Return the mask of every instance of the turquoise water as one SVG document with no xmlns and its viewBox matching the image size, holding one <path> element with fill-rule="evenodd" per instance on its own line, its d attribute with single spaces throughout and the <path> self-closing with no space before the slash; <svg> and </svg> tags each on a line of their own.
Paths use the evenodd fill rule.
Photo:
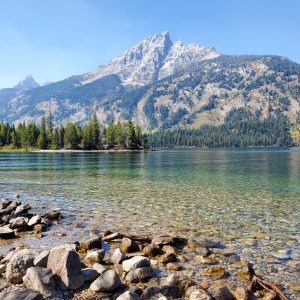
<svg viewBox="0 0 300 300">
<path fill-rule="evenodd" d="M 299 273 L 288 261 L 300 262 L 299 242 L 300 192 L 300 149 L 274 150 L 266 149 L 244 150 L 182 150 L 165 150 L 141 153 L 0 153 L 0 196 L 11 196 L 17 193 L 37 207 L 60 208 L 67 217 L 64 225 L 69 235 L 83 234 L 92 228 L 120 230 L 135 232 L 163 232 L 179 233 L 195 239 L 206 236 L 223 241 L 227 246 L 236 248 L 243 252 L 246 258 L 259 264 L 267 258 L 273 263 L 281 265 L 284 272 L 289 273 L 295 279 Z M 284 262 L 271 255 L 280 251 L 286 251 L 290 258 Z M 258 243 L 254 246 L 245 247 L 245 241 L 254 238 Z"/>
</svg>

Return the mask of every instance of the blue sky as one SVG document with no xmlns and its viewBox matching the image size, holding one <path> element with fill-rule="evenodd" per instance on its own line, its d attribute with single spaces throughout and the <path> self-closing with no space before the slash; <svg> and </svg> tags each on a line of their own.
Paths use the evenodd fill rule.
<svg viewBox="0 0 300 300">
<path fill-rule="evenodd" d="M 11 87 L 28 74 L 32 74 L 38 82 L 53 81 L 60 80 L 72 75 L 79 74 L 92 70 L 135 44 L 144 38 L 163 31 L 168 30 L 173 41 L 180 40 L 185 43 L 195 43 L 214 47 L 223 54 L 276 54 L 288 57 L 300 64 L 300 0 L 191 0 L 109 0 L 105 1 L 99 0 L 0 0 L 0 87 Z"/>
</svg>

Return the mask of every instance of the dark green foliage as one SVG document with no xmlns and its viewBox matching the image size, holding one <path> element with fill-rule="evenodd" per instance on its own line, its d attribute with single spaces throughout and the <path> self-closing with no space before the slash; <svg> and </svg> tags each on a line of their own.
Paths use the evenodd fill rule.
<svg viewBox="0 0 300 300">
<path fill-rule="evenodd" d="M 223 125 L 218 126 L 204 125 L 198 129 L 187 129 L 183 128 L 164 130 L 159 131 L 149 135 L 150 147 L 187 147 L 191 146 L 202 147 L 239 147 L 262 146 L 288 146 L 292 144 L 291 137 L 289 132 L 290 126 L 288 119 L 283 115 L 279 113 L 276 115 L 271 115 L 267 118 L 262 120 L 259 117 L 259 113 L 254 114 L 242 108 L 232 110 L 228 113 Z"/>
</svg>

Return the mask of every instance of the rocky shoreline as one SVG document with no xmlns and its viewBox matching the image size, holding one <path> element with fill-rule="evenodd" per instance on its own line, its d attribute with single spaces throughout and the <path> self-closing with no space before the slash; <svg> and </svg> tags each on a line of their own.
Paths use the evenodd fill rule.
<svg viewBox="0 0 300 300">
<path fill-rule="evenodd" d="M 260 275 L 255 273 L 255 268 L 238 254 L 228 249 L 221 243 L 206 239 L 199 242 L 180 237 L 168 235 L 147 236 L 131 235 L 107 230 L 99 234 L 92 233 L 83 240 L 70 244 L 64 244 L 45 251 L 39 252 L 35 249 L 13 248 L 0 259 L 0 299 L 112 299 L 125 300 L 148 299 L 188 299 L 192 300 L 203 299 L 235 299 L 239 300 L 254 299 L 288 299 L 284 292 L 284 288 L 264 280 Z M 0 204 L 0 241 L 11 241 L 25 233 L 40 235 L 42 244 L 42 232 L 46 230 L 53 224 L 57 224 L 62 217 L 59 211 L 52 211 L 30 214 L 30 205 L 21 203 L 17 194 L 15 199 L 1 199 Z M 205 266 L 199 271 L 202 279 L 197 281 L 193 277 L 184 267 L 184 263 L 188 258 L 188 251 L 193 251 L 196 260 Z M 299 285 L 294 286 L 295 291 L 299 290 Z"/>
</svg>

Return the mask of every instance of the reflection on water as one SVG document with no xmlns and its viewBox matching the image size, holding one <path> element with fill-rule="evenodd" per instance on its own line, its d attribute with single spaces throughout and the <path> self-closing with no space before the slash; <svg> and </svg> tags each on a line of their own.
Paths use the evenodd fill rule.
<svg viewBox="0 0 300 300">
<path fill-rule="evenodd" d="M 47 205 L 47 207 L 60 207 L 66 215 L 70 216 L 69 225 L 74 221 L 70 218 L 73 213 L 81 223 L 97 225 L 101 229 L 108 228 L 136 231 L 181 232 L 196 239 L 204 235 L 224 240 L 237 246 L 242 245 L 245 238 L 253 237 L 259 233 L 267 235 L 268 241 L 259 242 L 255 249 L 256 254 L 247 253 L 249 260 L 253 256 L 260 257 L 283 246 L 289 247 L 293 259 L 300 260 L 298 233 L 299 228 L 300 172 L 300 150 L 261 150 L 168 150 L 145 153 L 14 153 L 0 154 L 0 195 L 11 195 L 18 193 L 35 205 Z"/>
</svg>

